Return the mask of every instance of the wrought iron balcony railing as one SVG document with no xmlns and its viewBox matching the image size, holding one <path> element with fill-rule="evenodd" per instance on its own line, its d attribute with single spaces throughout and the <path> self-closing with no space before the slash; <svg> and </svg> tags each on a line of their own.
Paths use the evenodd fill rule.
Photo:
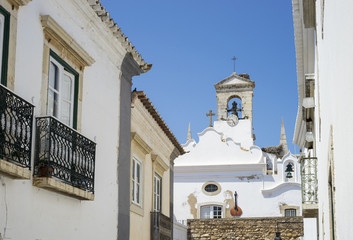
<svg viewBox="0 0 353 240">
<path fill-rule="evenodd" d="M 55 117 L 40 117 L 36 118 L 36 150 L 34 166 L 34 176 L 39 177 L 51 177 L 59 180 L 65 183 L 89 192 L 94 193 L 95 156 L 96 144 L 92 141 L 80 134 L 75 130 L 67 126 L 54 118 Z"/>
<path fill-rule="evenodd" d="M 2 159 L 17 165 L 30 169 L 31 167 L 31 154 L 32 132 L 33 116 L 34 106 L 15 94 L 10 90 L 0 84 L 0 159 Z"/>
<path fill-rule="evenodd" d="M 159 212 L 151 212 L 151 240 L 172 240 L 172 223 L 170 218 Z"/>
<path fill-rule="evenodd" d="M 309 158 L 302 158 L 301 161 L 301 170 L 302 198 L 302 202 L 305 204 L 317 204 L 318 202 L 318 198 L 317 193 L 318 189 L 317 180 L 317 158 L 315 157 L 311 157 Z"/>
</svg>

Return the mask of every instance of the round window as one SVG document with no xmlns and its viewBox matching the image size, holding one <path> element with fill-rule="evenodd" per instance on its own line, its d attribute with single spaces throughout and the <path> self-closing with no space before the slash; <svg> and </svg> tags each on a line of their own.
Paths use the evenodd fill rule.
<svg viewBox="0 0 353 240">
<path fill-rule="evenodd" d="M 221 192 L 221 188 L 220 184 L 216 183 L 218 182 L 213 182 L 209 181 L 209 182 L 204 183 L 202 187 L 202 190 L 204 194 L 212 196 L 215 195 L 219 194 Z"/>
<path fill-rule="evenodd" d="M 205 189 L 205 191 L 210 193 L 215 192 L 218 190 L 218 186 L 214 184 L 210 184 L 206 185 L 204 189 Z"/>
</svg>

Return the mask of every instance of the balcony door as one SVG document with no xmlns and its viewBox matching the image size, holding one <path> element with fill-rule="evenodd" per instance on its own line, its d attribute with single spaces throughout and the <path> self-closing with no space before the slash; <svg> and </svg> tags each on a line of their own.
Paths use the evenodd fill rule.
<svg viewBox="0 0 353 240">
<path fill-rule="evenodd" d="M 75 76 L 67 70 L 67 69 L 51 56 L 50 58 L 49 67 L 48 93 L 47 106 L 47 114 L 55 117 L 62 122 L 72 128 L 73 122 L 74 95 L 74 84 Z"/>
</svg>

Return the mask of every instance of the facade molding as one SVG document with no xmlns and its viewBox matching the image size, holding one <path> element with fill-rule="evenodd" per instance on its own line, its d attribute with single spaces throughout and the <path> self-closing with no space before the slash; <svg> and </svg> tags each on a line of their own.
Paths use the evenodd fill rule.
<svg viewBox="0 0 353 240">
<path fill-rule="evenodd" d="M 89 66 L 93 64 L 95 61 L 63 28 L 50 16 L 48 15 L 43 15 L 45 16 L 41 16 L 41 22 L 43 27 L 44 33 L 49 42 L 53 40 L 54 40 L 60 44 L 63 48 L 64 49 L 69 52 L 79 61 L 82 66 L 81 67 Z"/>
</svg>

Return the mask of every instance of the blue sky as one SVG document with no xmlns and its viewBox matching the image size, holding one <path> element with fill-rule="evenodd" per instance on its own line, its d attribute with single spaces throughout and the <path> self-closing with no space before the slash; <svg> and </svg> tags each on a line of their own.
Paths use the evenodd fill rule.
<svg viewBox="0 0 353 240">
<path fill-rule="evenodd" d="M 253 108 L 254 130 L 256 137 L 255 144 L 262 147 L 279 145 L 281 120 L 283 116 L 286 131 L 288 144 L 290 149 L 293 153 L 298 153 L 298 149 L 292 142 L 297 110 L 297 85 L 293 26 L 291 0 L 195 0 L 161 1 L 153 0 L 149 1 L 135 0 L 126 1 L 106 0 L 101 0 L 103 6 L 110 12 L 111 16 L 147 62 L 154 64 L 150 72 L 133 78 L 133 87 L 145 92 L 176 137 L 183 144 L 186 140 L 188 124 L 191 123 L 193 137 L 197 139 L 197 134 L 207 127 L 209 122 L 206 113 L 211 109 L 216 113 L 216 98 L 214 84 L 231 75 L 233 71 L 233 56 L 237 56 L 236 67 L 236 73 L 248 73 L 255 83 Z"/>
</svg>

